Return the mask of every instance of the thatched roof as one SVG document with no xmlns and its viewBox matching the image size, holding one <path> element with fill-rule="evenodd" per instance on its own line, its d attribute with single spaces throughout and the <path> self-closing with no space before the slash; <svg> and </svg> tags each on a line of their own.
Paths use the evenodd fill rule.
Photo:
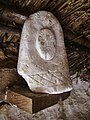
<svg viewBox="0 0 90 120">
<path fill-rule="evenodd" d="M 24 14 L 28 16 L 32 13 L 33 13 L 39 10 L 45 10 L 50 11 L 59 19 L 61 24 L 62 24 L 63 29 L 67 29 L 70 31 L 69 35 L 70 33 L 75 35 L 75 38 L 71 37 L 76 40 L 73 41 L 79 42 L 79 43 L 84 45 L 90 48 L 89 40 L 90 38 L 90 30 L 89 32 L 90 26 L 90 4 L 89 0 L 4 0 L 6 1 L 0 0 L 4 3 L 9 5 L 13 5 L 14 7 L 18 7 L 22 12 L 22 14 Z M 81 41 L 78 40 L 80 39 Z M 77 35 L 77 39 L 76 37 Z"/>
<path fill-rule="evenodd" d="M 0 14 L 0 24 L 1 26 L 5 26 L 13 31 L 13 30 L 17 29 L 18 31 L 22 29 L 23 24 L 18 22 L 17 23 L 14 21 L 10 19 L 7 20 L 2 14 L 5 9 L 7 10 L 8 8 L 21 14 L 25 16 L 28 16 L 33 13 L 40 10 L 46 10 L 52 12 L 59 20 L 62 26 L 64 33 L 65 38 L 66 48 L 68 54 L 68 58 L 70 67 L 70 70 L 72 74 L 78 71 L 80 72 L 80 76 L 81 75 L 84 77 L 86 74 L 86 79 L 89 79 L 89 74 L 88 72 L 90 68 L 90 55 L 89 57 L 90 49 L 90 4 L 89 0 L 0 0 L 0 7 L 1 5 Z M 1 56 L 3 56 L 3 59 L 1 58 L 0 68 L 6 65 L 7 65 L 8 68 L 9 63 L 16 63 L 11 65 L 11 67 L 15 67 L 16 65 L 18 52 L 19 43 L 20 37 L 15 34 L 4 32 L 1 30 L 0 34 L 0 38 L 1 46 L 0 44 L 1 49 L 3 52 L 1 52 Z M 83 71 L 83 76 L 81 73 L 81 71 Z M 13 62 L 13 60 L 16 61 L 16 62 Z M 2 64 L 4 63 L 5 65 Z"/>
</svg>

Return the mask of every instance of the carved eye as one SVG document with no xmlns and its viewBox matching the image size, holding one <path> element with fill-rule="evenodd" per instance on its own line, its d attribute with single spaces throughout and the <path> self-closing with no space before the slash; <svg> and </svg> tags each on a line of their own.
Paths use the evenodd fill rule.
<svg viewBox="0 0 90 120">
<path fill-rule="evenodd" d="M 45 60 L 50 60 L 54 58 L 56 50 L 56 42 L 54 34 L 50 29 L 44 28 L 46 29 L 41 29 L 39 33 L 38 38 L 36 41 L 36 46 L 37 52 L 38 52 L 40 57 Z"/>
</svg>

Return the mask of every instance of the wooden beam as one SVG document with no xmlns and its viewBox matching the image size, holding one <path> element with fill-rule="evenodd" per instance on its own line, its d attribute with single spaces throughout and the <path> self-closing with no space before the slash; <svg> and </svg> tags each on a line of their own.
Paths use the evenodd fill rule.
<svg viewBox="0 0 90 120">
<path fill-rule="evenodd" d="M 90 41 L 86 40 L 83 36 L 84 35 L 79 36 L 73 31 L 72 30 L 68 28 L 64 28 L 63 31 L 64 31 L 64 35 L 65 39 L 79 44 L 80 45 L 84 46 L 88 48 L 90 48 Z"/>
<path fill-rule="evenodd" d="M 20 11 L 20 13 L 18 10 L 14 9 L 14 6 L 11 10 L 10 7 L 7 5 L 3 4 L 3 1 L 1 0 L 0 9 L 1 9 L 0 14 L 0 18 L 7 21 L 11 21 L 21 25 L 23 25 L 25 21 L 28 17 L 28 15 L 25 16 L 25 14 L 22 15 L 21 13 L 24 13 Z M 69 41 L 75 42 L 88 48 L 90 48 L 90 46 L 89 41 L 84 38 L 82 37 L 84 36 L 79 36 L 69 29 L 65 28 L 63 28 L 64 33 L 66 41 L 67 40 L 71 40 Z M 0 30 L 3 31 L 7 32 L 7 33 L 11 32 L 16 34 L 14 35 L 20 36 L 20 34 L 21 32 L 17 30 L 6 28 L 8 27 L 2 26 L 0 24 Z"/>
<path fill-rule="evenodd" d="M 6 26 L 0 24 L 0 32 L 13 34 L 19 37 L 20 37 L 21 31 L 17 29 L 13 28 L 10 28 Z"/>
<path fill-rule="evenodd" d="M 29 12 L 25 9 L 26 8 L 22 9 L 21 6 L 19 6 L 14 3 L 14 5 L 11 1 L 10 3 L 10 0 L 0 0 L 0 6 L 4 6 L 5 10 L 6 8 L 9 9 L 11 12 L 13 10 L 15 12 L 20 14 L 20 13 L 26 16 L 27 16 L 31 13 L 27 13 Z"/>
<path fill-rule="evenodd" d="M 16 88 L 13 87 L 6 91 L 6 101 L 17 106 L 18 107 L 24 110 L 25 111 L 32 113 L 35 113 L 41 110 L 53 105 L 57 103 L 60 97 L 60 95 L 56 95 L 42 94 L 33 93 L 27 88 L 28 87 L 24 88 L 20 86 L 19 86 Z"/>
<path fill-rule="evenodd" d="M 9 21 L 12 22 L 16 23 L 20 25 L 24 25 L 23 24 L 28 17 L 29 16 L 25 16 L 25 13 L 23 16 L 23 11 L 22 13 L 19 9 L 18 11 L 16 7 L 16 10 L 14 7 L 10 6 L 0 3 L 0 20 L 7 22 Z M 1 23 L 1 22 L 0 21 L 0 23 Z"/>
</svg>

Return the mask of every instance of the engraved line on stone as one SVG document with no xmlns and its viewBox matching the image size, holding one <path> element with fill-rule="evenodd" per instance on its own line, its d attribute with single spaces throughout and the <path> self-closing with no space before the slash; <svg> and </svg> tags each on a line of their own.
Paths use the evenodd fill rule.
<svg viewBox="0 0 90 120">
<path fill-rule="evenodd" d="M 44 79 L 50 82 L 50 83 L 57 84 L 55 82 L 51 82 L 53 77 L 54 77 L 59 80 L 62 81 L 64 81 L 59 78 L 54 74 L 52 73 L 57 73 L 59 71 L 56 72 L 49 72 L 49 73 L 51 76 L 51 77 L 50 81 L 44 77 L 39 75 L 39 74 L 35 74 L 37 75 L 43 79 Z M 41 75 L 49 74 L 47 73 L 44 73 L 42 74 Z M 35 76 L 34 74 L 33 76 Z"/>
<path fill-rule="evenodd" d="M 41 82 L 42 80 L 43 79 L 39 76 L 37 75 L 39 74 L 35 74 L 34 76 L 33 74 L 33 78 L 36 79 L 34 77 L 37 77 L 37 76 L 40 78 L 38 82 L 40 86 L 41 83 L 42 85 L 44 84 Z"/>
<path fill-rule="evenodd" d="M 51 75 L 53 75 L 53 77 L 54 77 L 58 80 L 62 81 L 63 83 L 63 80 L 62 80 L 55 75 L 54 73 L 58 73 L 56 72 L 50 72 Z M 52 73 L 53 73 L 54 74 L 52 74 Z M 56 83 L 55 82 L 55 84 L 56 84 Z"/>
<path fill-rule="evenodd" d="M 44 68 L 42 68 L 38 65 L 36 65 L 32 60 L 31 62 L 32 64 L 42 70 L 44 70 Z M 29 55 L 29 59 L 32 59 L 30 57 Z"/>
<path fill-rule="evenodd" d="M 44 70 L 44 68 L 42 68 L 38 65 L 34 64 L 35 63 L 31 61 L 32 64 L 42 70 Z M 30 57 L 29 56 L 29 58 L 30 58 Z"/>
<path fill-rule="evenodd" d="M 68 78 L 64 75 L 63 75 L 63 73 L 59 71 L 59 73 L 63 76 L 64 76 L 64 78 L 68 80 Z"/>
<path fill-rule="evenodd" d="M 58 86 L 59 85 L 60 87 L 60 84 L 55 84 L 53 85 L 48 85 L 48 87 Z"/>
<path fill-rule="evenodd" d="M 53 74 L 50 74 L 49 72 L 49 74 L 51 77 L 50 81 L 47 79 L 49 82 L 54 83 L 52 84 L 57 84 L 54 82 L 52 82 Z M 44 73 L 47 74 L 48 75 L 48 73 Z"/>
<path fill-rule="evenodd" d="M 50 71 L 48 72 L 54 76 L 52 77 L 54 77 L 59 80 L 63 82 L 63 80 L 62 80 L 55 75 L 55 73 L 59 73 L 60 72 L 61 76 L 62 75 L 60 71 L 56 71 L 54 72 L 53 70 L 52 72 Z M 65 77 L 65 76 L 64 75 L 64 77 Z"/>
<path fill-rule="evenodd" d="M 51 80 L 52 82 L 53 74 L 50 74 L 51 76 Z"/>
<path fill-rule="evenodd" d="M 58 73 L 62 75 L 62 77 L 63 75 L 65 79 L 69 79 L 65 76 L 64 76 L 62 72 L 58 71 L 48 71 L 51 73 Z"/>
<path fill-rule="evenodd" d="M 51 81 L 50 81 L 47 79 L 43 77 L 38 74 L 38 76 L 39 76 L 43 79 L 49 82 L 49 83 L 56 84 L 54 83 Z"/>
<path fill-rule="evenodd" d="M 44 86 L 44 84 L 40 82 L 39 82 L 34 78 L 31 76 L 29 77 L 31 78 L 37 82 L 38 83 Z"/>
<path fill-rule="evenodd" d="M 56 84 L 43 77 L 39 75 L 41 78 L 49 82 L 49 83 Z"/>
<path fill-rule="evenodd" d="M 52 75 L 57 79 L 61 81 L 64 81 L 59 78 L 54 74 Z"/>
</svg>

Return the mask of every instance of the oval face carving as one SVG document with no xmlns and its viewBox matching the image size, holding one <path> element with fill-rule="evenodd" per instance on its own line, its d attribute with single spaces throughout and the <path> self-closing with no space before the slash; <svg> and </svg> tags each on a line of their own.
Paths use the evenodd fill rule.
<svg viewBox="0 0 90 120">
<path fill-rule="evenodd" d="M 50 60 L 54 58 L 56 50 L 56 42 L 54 34 L 50 29 L 46 28 L 45 29 L 41 29 L 39 33 L 38 38 L 36 41 L 36 48 L 41 58 L 45 60 Z"/>
</svg>

